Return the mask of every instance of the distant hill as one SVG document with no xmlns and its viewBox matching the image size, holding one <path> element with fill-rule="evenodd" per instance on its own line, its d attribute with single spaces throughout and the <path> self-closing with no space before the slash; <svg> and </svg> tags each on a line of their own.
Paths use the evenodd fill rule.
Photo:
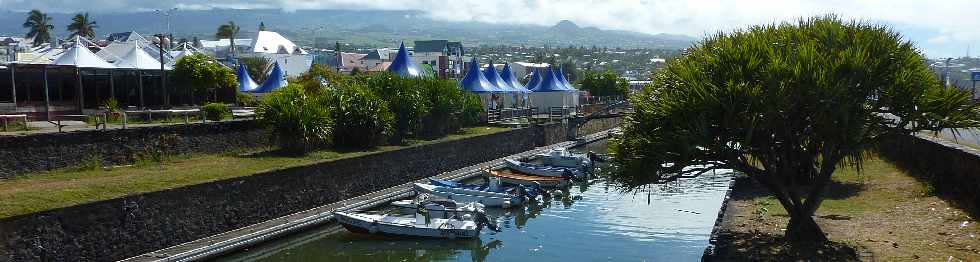
<svg viewBox="0 0 980 262">
<path fill-rule="evenodd" d="M 485 45 L 582 46 L 667 49 L 684 49 L 697 39 L 687 36 L 662 34 L 654 35 L 625 31 L 603 30 L 592 27 L 580 27 L 571 21 L 565 20 L 553 26 L 506 25 L 472 22 L 449 22 L 432 19 L 416 11 L 306 10 L 286 13 L 279 10 L 257 10 L 217 9 L 204 11 L 178 11 L 171 18 L 171 29 L 177 38 L 190 38 L 213 39 L 215 28 L 228 21 L 235 21 L 242 29 L 244 38 L 254 35 L 260 22 L 264 22 L 269 30 L 278 31 L 302 45 L 314 45 L 315 39 L 331 44 L 335 41 L 366 46 L 393 46 L 396 42 L 424 39 L 446 39 L 463 42 L 468 46 Z M 165 17 L 149 12 L 129 13 L 93 13 L 92 17 L 98 22 L 97 32 L 101 36 L 113 32 L 136 31 L 146 35 L 167 30 Z M 0 11 L 0 35 L 23 36 L 26 32 L 21 26 L 26 16 L 24 12 Z M 50 13 L 54 20 L 56 37 L 63 38 L 69 34 L 64 30 L 72 14 Z M 327 43 L 319 43 L 324 47 Z"/>
</svg>

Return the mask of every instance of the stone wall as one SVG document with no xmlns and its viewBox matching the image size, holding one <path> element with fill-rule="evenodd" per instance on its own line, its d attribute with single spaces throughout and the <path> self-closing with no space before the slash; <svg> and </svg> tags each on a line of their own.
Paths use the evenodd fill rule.
<svg viewBox="0 0 980 262">
<path fill-rule="evenodd" d="M 565 125 L 549 124 L 463 139 L 317 163 L 305 166 L 281 169 L 235 178 L 161 191 L 147 193 L 7 218 L 0 219 L 0 261 L 105 261 L 122 259 L 235 229 L 263 221 L 350 198 L 478 163 L 529 150 L 539 146 L 564 141 Z M 596 122 L 597 128 L 614 122 Z"/>
<path fill-rule="evenodd" d="M 951 198 L 954 203 L 976 215 L 980 215 L 980 150 L 940 139 L 926 135 L 898 135 L 885 138 L 879 145 L 879 154 L 900 167 L 909 171 L 912 175 L 929 181 L 933 186 L 938 194 Z"/>
<path fill-rule="evenodd" d="M 0 136 L 0 175 L 0 179 L 26 173 L 73 166 L 85 161 L 99 161 L 104 165 L 130 164 L 137 158 L 148 157 L 151 151 L 164 151 L 171 154 L 198 153 L 215 153 L 232 151 L 236 149 L 267 146 L 270 141 L 267 134 L 254 120 L 240 120 L 182 125 L 167 125 L 120 129 L 96 130 L 84 130 L 59 133 L 48 133 L 6 136 Z"/>
</svg>

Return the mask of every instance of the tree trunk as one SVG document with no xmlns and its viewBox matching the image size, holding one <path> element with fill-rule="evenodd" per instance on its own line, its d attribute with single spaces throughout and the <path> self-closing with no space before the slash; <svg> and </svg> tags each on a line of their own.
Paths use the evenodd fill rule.
<svg viewBox="0 0 980 262">
<path fill-rule="evenodd" d="M 790 220 L 786 229 L 785 238 L 789 243 L 817 243 L 824 242 L 828 240 L 825 234 L 813 218 L 813 214 L 803 211 L 799 211 L 797 212 L 790 212 Z M 790 207 L 784 207 L 791 211 Z"/>
</svg>

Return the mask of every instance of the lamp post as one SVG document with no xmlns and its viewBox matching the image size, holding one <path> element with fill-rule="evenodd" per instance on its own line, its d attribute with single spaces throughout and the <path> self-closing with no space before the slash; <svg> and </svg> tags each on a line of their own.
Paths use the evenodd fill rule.
<svg viewBox="0 0 980 262">
<path fill-rule="evenodd" d="M 171 22 L 170 17 L 172 12 L 174 12 L 178 10 L 179 9 L 175 7 L 170 9 L 162 10 L 159 9 L 155 10 L 155 13 L 166 17 L 166 33 L 168 34 L 168 38 L 172 38 L 173 37 L 173 33 L 171 27 Z"/>
<path fill-rule="evenodd" d="M 160 74 L 161 80 L 161 89 L 163 93 L 163 101 L 164 107 L 169 107 L 170 103 L 169 98 L 169 94 L 167 88 L 167 81 L 165 68 L 164 51 L 165 53 L 164 46 L 169 46 L 170 41 L 165 34 L 162 33 L 154 35 L 154 41 L 157 45 L 159 49 Z"/>
</svg>

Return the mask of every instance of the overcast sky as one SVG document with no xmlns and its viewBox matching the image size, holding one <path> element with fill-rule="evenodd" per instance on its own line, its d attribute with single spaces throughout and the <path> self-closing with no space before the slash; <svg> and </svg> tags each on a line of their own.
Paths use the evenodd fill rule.
<svg viewBox="0 0 980 262">
<path fill-rule="evenodd" d="M 888 24 L 915 42 L 931 57 L 960 56 L 965 55 L 968 44 L 973 43 L 972 57 L 980 53 L 980 0 L 804 0 L 798 1 L 782 0 L 0 0 L 0 9 L 22 11 L 36 8 L 49 12 L 112 12 L 132 10 L 149 10 L 174 7 L 186 9 L 233 8 L 270 8 L 287 10 L 318 9 L 358 9 L 419 10 L 438 20 L 498 22 L 544 25 L 552 25 L 567 18 L 582 26 L 593 26 L 605 29 L 616 29 L 650 33 L 663 33 L 682 34 L 697 37 L 720 30 L 729 30 L 755 24 L 791 20 L 804 16 L 835 13 L 844 17 Z"/>
</svg>

